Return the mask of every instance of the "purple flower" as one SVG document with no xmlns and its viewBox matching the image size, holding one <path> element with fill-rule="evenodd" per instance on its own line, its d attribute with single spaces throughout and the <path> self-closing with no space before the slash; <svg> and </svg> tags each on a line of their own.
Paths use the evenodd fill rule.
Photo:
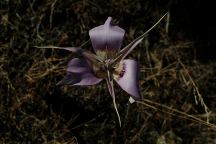
<svg viewBox="0 0 216 144">
<path fill-rule="evenodd" d="M 111 22 L 112 22 L 112 18 L 110 17 L 106 20 L 105 24 L 94 28 L 89 31 L 90 38 L 96 55 L 92 53 L 86 52 L 90 54 L 88 55 L 83 54 L 83 58 L 75 58 L 71 60 L 68 64 L 67 69 L 67 74 L 58 84 L 82 85 L 94 85 L 98 83 L 104 78 L 107 82 L 109 91 L 114 100 L 115 97 L 113 92 L 113 79 L 117 82 L 121 88 L 131 95 L 134 99 L 139 100 L 140 98 L 138 83 L 138 65 L 136 61 L 129 59 L 124 59 L 127 54 L 125 51 L 123 56 L 122 54 L 124 49 L 120 51 L 121 46 L 125 31 L 121 28 L 117 26 L 113 26 Z"/>
<path fill-rule="evenodd" d="M 95 54 L 78 47 L 51 47 L 53 48 L 64 49 L 78 54 L 82 56 L 81 58 L 75 58 L 70 61 L 67 66 L 67 73 L 65 77 L 57 84 L 60 85 L 65 84 L 72 85 L 94 85 L 100 82 L 105 78 L 109 92 L 112 97 L 115 109 L 117 113 L 119 120 L 121 126 L 121 120 L 117 108 L 115 100 L 115 95 L 113 85 L 113 80 L 126 92 L 131 95 L 130 99 L 129 99 L 131 103 L 136 100 L 141 100 L 138 82 L 138 76 L 139 70 L 137 61 L 130 59 L 125 59 L 126 56 L 141 42 L 148 32 L 156 26 L 162 19 L 165 15 L 158 21 L 158 22 L 142 35 L 137 38 L 128 45 L 124 47 L 124 48 L 120 50 L 125 32 L 125 30 L 119 27 L 112 24 L 112 19 L 113 18 L 109 17 L 104 24 L 94 28 L 89 31 L 90 38 L 92 43 Z"/>
</svg>

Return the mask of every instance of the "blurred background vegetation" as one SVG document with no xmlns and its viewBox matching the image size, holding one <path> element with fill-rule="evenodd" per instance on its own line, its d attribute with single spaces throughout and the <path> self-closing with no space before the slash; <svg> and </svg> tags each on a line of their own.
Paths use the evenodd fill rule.
<svg viewBox="0 0 216 144">
<path fill-rule="evenodd" d="M 65 70 L 68 60 L 77 56 L 65 51 L 49 49 L 38 49 L 34 47 L 47 45 L 64 46 L 80 46 L 89 39 L 88 31 L 92 28 L 104 23 L 108 16 L 113 16 L 114 23 L 127 30 L 123 44 L 124 46 L 149 28 L 164 14 L 169 10 L 169 15 L 162 21 L 134 51 L 129 57 L 138 60 L 140 64 L 140 84 L 142 97 L 195 116 L 204 120 L 208 117 L 211 123 L 216 123 L 216 79 L 215 42 L 216 25 L 214 21 L 214 13 L 216 6 L 215 1 L 187 0 L 153 0 L 110 0 L 106 1 L 101 0 L 0 0 L 0 143 L 5 144 L 25 143 L 38 144 L 74 144 L 78 143 L 91 144 L 124 144 L 151 144 L 216 144 L 215 130 L 197 122 L 180 118 L 172 115 L 172 111 L 168 111 L 169 114 L 160 111 L 161 107 L 154 109 L 144 105 L 127 103 L 129 96 L 116 85 L 115 90 L 117 97 L 117 104 L 122 120 L 122 125 L 120 129 L 116 114 L 112 104 L 112 99 L 107 90 L 104 82 L 92 87 L 60 86 L 55 85 L 65 74 Z M 206 114 L 204 108 L 199 101 L 197 105 L 194 98 L 201 96 L 211 112 Z M 83 48 L 92 51 L 90 41 Z"/>
</svg>

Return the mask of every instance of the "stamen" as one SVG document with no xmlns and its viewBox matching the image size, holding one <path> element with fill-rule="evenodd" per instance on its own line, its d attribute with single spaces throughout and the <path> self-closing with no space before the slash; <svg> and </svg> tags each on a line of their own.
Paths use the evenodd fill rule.
<svg viewBox="0 0 216 144">
<path fill-rule="evenodd" d="M 119 66 L 113 68 L 114 70 L 113 74 L 114 74 L 115 79 L 117 79 L 117 80 L 123 77 L 125 73 L 126 69 L 126 65 L 124 63 L 120 63 Z"/>
<path fill-rule="evenodd" d="M 122 69 L 119 74 L 119 78 L 123 77 L 124 73 L 125 75 L 125 71 L 126 67 L 125 69 L 126 65 L 124 64 L 123 63 Z"/>
</svg>

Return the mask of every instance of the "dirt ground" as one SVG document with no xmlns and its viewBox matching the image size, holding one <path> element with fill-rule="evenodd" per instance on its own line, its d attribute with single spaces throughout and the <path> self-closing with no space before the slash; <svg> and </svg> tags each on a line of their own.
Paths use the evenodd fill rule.
<svg viewBox="0 0 216 144">
<path fill-rule="evenodd" d="M 216 144 L 216 64 L 215 41 L 216 25 L 213 21 L 216 4 L 212 2 L 177 0 L 156 1 L 146 0 L 90 0 L 0 0 L 0 144 L 101 144 Z M 118 119 L 113 106 L 112 99 L 107 89 L 105 80 L 94 86 L 56 86 L 57 82 L 61 80 L 66 73 L 66 66 L 68 61 L 77 56 L 69 52 L 55 49 L 39 49 L 34 46 L 45 46 L 50 45 L 66 47 L 83 45 L 82 48 L 93 51 L 88 34 L 89 30 L 104 23 L 108 16 L 112 16 L 115 24 L 125 29 L 126 33 L 123 42 L 123 47 L 150 28 L 165 12 L 169 13 L 148 35 L 143 41 L 128 57 L 138 61 L 140 68 L 139 83 L 143 102 L 131 104 L 128 101 L 129 95 L 115 85 L 116 100 L 118 109 L 122 120 L 122 127 L 119 126 Z"/>
</svg>

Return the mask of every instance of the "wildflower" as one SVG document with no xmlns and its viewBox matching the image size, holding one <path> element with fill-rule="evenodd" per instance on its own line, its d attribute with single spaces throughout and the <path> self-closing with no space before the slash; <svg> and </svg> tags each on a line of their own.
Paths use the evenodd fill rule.
<svg viewBox="0 0 216 144">
<path fill-rule="evenodd" d="M 101 25 L 90 30 L 89 33 L 93 48 L 95 53 L 90 52 L 78 47 L 51 47 L 53 48 L 64 49 L 81 55 L 81 58 L 75 58 L 70 61 L 67 66 L 67 73 L 65 77 L 57 84 L 60 85 L 64 84 L 73 85 L 94 85 L 100 82 L 105 78 L 109 92 L 112 97 L 114 106 L 121 126 L 121 120 L 117 108 L 115 100 L 115 95 L 114 91 L 113 82 L 114 81 L 126 92 L 131 95 L 130 99 L 129 99 L 131 103 L 136 100 L 140 100 L 140 95 L 138 81 L 138 74 L 139 70 L 137 61 L 130 59 L 125 59 L 126 56 L 141 42 L 148 32 L 152 29 L 163 19 L 164 15 L 158 22 L 142 35 L 137 38 L 124 48 L 120 50 L 125 32 L 125 30 L 119 27 L 112 24 L 112 18 L 109 16 L 104 25 Z"/>
</svg>

